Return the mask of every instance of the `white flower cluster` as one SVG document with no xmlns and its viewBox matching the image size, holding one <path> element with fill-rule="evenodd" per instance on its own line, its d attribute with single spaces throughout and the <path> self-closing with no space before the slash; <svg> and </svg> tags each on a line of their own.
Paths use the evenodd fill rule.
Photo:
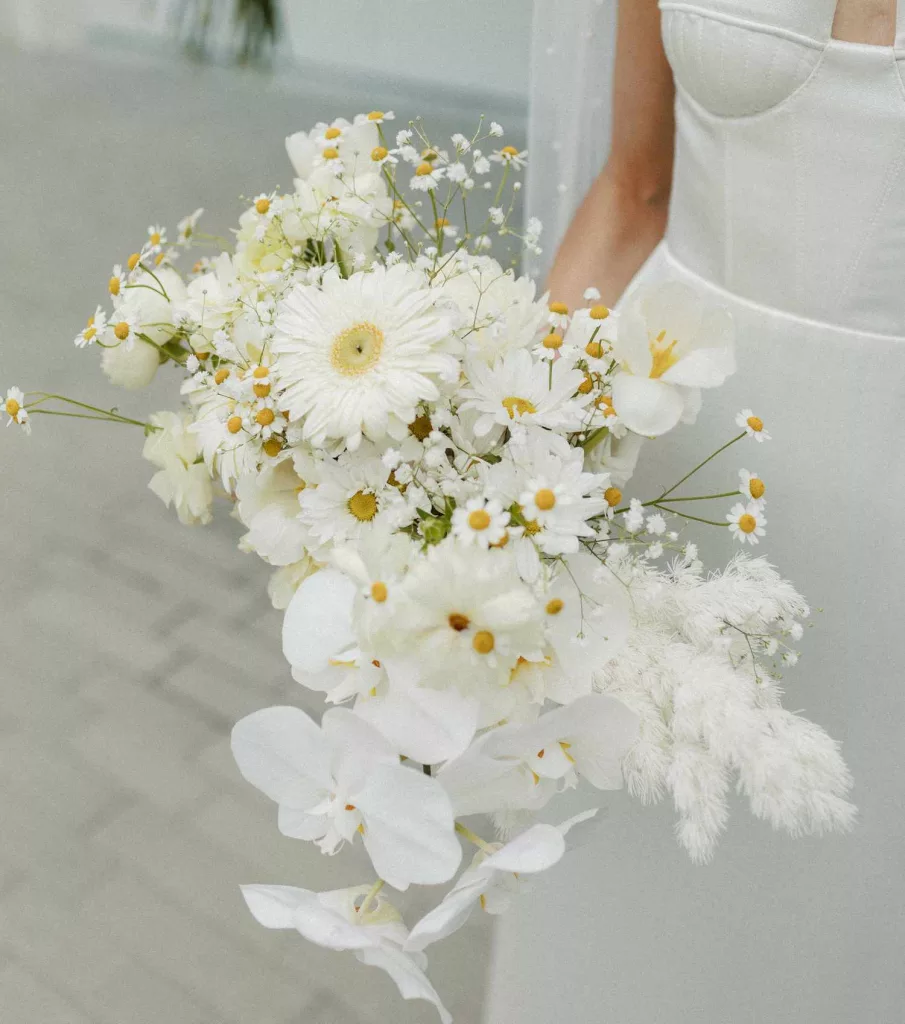
<svg viewBox="0 0 905 1024">
<path fill-rule="evenodd" d="M 331 704 L 319 723 L 296 707 L 265 708 L 237 724 L 231 745 L 242 775 L 277 804 L 280 831 L 331 854 L 361 842 L 377 877 L 336 893 L 260 885 L 244 889 L 250 910 L 265 927 L 289 929 L 389 972 L 405 998 L 426 998 L 450 1019 L 425 974 L 424 947 L 458 928 L 475 908 L 498 914 L 527 875 L 555 865 L 565 851 L 566 833 L 594 811 L 558 826 L 532 824 L 533 814 L 578 783 L 653 799 L 671 791 L 680 816 L 678 837 L 695 859 L 707 859 L 726 818 L 727 790 L 734 777 L 758 814 L 794 834 L 850 825 L 849 778 L 834 744 L 820 729 L 780 708 L 777 666 L 793 663 L 806 605 L 764 562 L 737 558 L 722 574 L 705 579 L 695 548 L 679 536 L 682 521 L 713 522 L 753 545 L 764 533 L 764 481 L 742 469 L 737 502 L 722 522 L 688 514 L 686 504 L 735 494 L 674 496 L 695 470 L 652 500 L 623 499 L 643 442 L 696 417 L 703 389 L 719 386 L 734 369 L 733 322 L 684 285 L 669 283 L 640 293 L 618 316 L 590 288 L 586 307 L 571 311 L 486 254 L 495 233 L 537 248 L 539 224 L 517 236 L 510 222 L 525 152 L 495 145 L 499 124 L 436 146 L 417 123 L 388 139 L 389 113 L 375 111 L 291 136 L 286 145 L 297 176 L 291 194 L 259 193 L 240 218 L 235 251 L 199 260 L 186 281 L 171 266 L 180 249 L 199 241 L 198 212 L 181 223 L 175 248 L 160 227 L 109 281 L 113 312 L 98 309 L 75 343 L 100 346 L 106 374 L 125 387 L 143 387 L 166 361 L 185 367 L 183 410 L 151 416 L 143 455 L 157 468 L 150 486 L 187 523 L 207 523 L 217 490 L 229 496 L 246 531 L 240 545 L 275 567 L 270 596 L 285 611 L 283 647 L 295 678 Z M 383 889 L 451 882 L 460 868 L 463 838 L 478 852 L 436 908 L 408 931 Z M 57 397 L 12 390 L 5 411 L 19 426 Z M 483 224 L 452 221 L 479 183 L 495 189 Z M 482 839 L 460 820 L 472 814 L 489 814 L 506 843 Z M 742 411 L 732 443 L 769 436 L 751 409 Z M 668 549 L 678 554 L 668 569 L 656 565 Z M 136 423 L 111 410 L 91 416 Z"/>
</svg>

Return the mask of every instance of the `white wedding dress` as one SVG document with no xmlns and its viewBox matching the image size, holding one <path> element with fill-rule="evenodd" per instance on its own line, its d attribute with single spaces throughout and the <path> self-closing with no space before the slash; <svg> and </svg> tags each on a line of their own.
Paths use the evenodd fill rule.
<svg viewBox="0 0 905 1024">
<path fill-rule="evenodd" d="M 600 797 L 607 816 L 598 834 L 499 923 L 486 1024 L 895 1024 L 905 1019 L 905 476 L 905 0 L 899 0 L 896 46 L 857 45 L 830 38 L 836 0 L 661 0 L 663 38 L 677 84 L 677 144 L 674 183 L 667 235 L 634 284 L 670 277 L 686 280 L 730 308 L 737 322 L 739 370 L 724 388 L 706 393 L 698 422 L 646 446 L 630 491 L 646 498 L 676 479 L 735 430 L 734 415 L 749 406 L 763 419 L 774 440 L 738 444 L 708 469 L 709 493 L 735 487 L 739 465 L 767 481 L 767 535 L 759 548 L 809 597 L 815 610 L 800 664 L 786 673 L 787 706 L 801 708 L 840 740 L 855 779 L 860 821 L 852 836 L 795 840 L 774 834 L 739 805 L 711 866 L 693 867 L 670 835 L 670 808 L 642 809 L 624 793 Z M 722 533 L 704 546 L 718 565 L 730 546 Z M 594 49 L 597 24 L 587 20 L 578 46 Z M 724 501 L 698 505 L 696 513 L 721 519 Z M 588 18 L 612 20 L 599 3 L 580 5 Z M 569 155 L 559 150 L 560 168 L 546 167 L 547 183 L 563 173 Z M 605 55 L 597 100 L 607 92 Z"/>
</svg>

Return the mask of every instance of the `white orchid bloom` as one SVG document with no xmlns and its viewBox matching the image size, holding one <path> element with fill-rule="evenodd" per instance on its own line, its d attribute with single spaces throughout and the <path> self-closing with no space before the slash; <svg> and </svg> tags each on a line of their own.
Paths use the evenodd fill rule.
<svg viewBox="0 0 905 1024">
<path fill-rule="evenodd" d="M 242 887 L 242 893 L 251 913 L 262 926 L 272 929 L 296 930 L 307 940 L 317 945 L 339 951 L 351 951 L 360 962 L 383 969 L 391 976 L 405 1000 L 422 999 L 436 1006 L 443 1024 L 451 1024 L 452 1019 L 424 972 L 427 959 L 421 954 L 404 952 L 402 948 L 408 937 L 408 932 L 397 909 L 380 894 L 370 895 L 367 886 L 317 893 L 296 887 L 269 885 L 247 885 Z"/>
<path fill-rule="evenodd" d="M 310 545 L 308 531 L 299 521 L 299 509 L 298 495 L 305 485 L 289 459 L 264 467 L 259 472 L 247 473 L 240 477 L 236 486 L 236 515 L 249 530 L 240 540 L 240 549 L 255 552 L 273 566 L 285 566 L 301 561 Z"/>
<path fill-rule="evenodd" d="M 251 714 L 233 727 L 232 750 L 242 775 L 279 805 L 279 829 L 286 836 L 318 842 L 324 853 L 334 853 L 359 832 L 378 875 L 396 888 L 404 891 L 411 883 L 432 884 L 450 879 L 461 859 L 461 849 L 455 835 L 451 802 L 438 782 L 417 770 L 400 764 L 397 750 L 373 727 L 347 708 L 327 710 L 320 727 L 299 708 L 272 707 Z"/>
<path fill-rule="evenodd" d="M 486 733 L 461 756 L 443 767 L 437 777 L 448 793 L 457 816 L 492 812 L 502 809 L 536 809 L 544 805 L 559 789 L 574 786 L 580 776 L 601 790 L 619 789 L 623 784 L 622 761 L 638 737 L 638 717 L 621 702 L 609 695 L 592 693 L 544 715 L 530 725 L 505 725 Z"/>
<path fill-rule="evenodd" d="M 613 378 L 612 391 L 613 405 L 620 419 L 629 429 L 646 436 L 658 436 L 672 429 L 682 419 L 692 422 L 700 405 L 700 389 L 720 386 L 735 369 L 733 320 L 726 309 L 706 303 L 694 289 L 677 282 L 666 283 L 639 290 L 621 313 L 614 351 L 623 371 Z"/>
<path fill-rule="evenodd" d="M 535 825 L 503 846 L 498 846 L 490 853 L 479 852 L 474 859 L 472 866 L 466 870 L 440 904 L 421 919 L 413 928 L 405 944 L 405 950 L 419 951 L 459 930 L 477 906 L 489 913 L 498 914 L 508 909 L 513 894 L 520 890 L 519 876 L 547 870 L 559 862 L 566 851 L 565 837 L 572 827 L 593 817 L 598 811 L 594 809 L 578 815 L 557 826 L 546 824 Z"/>
</svg>

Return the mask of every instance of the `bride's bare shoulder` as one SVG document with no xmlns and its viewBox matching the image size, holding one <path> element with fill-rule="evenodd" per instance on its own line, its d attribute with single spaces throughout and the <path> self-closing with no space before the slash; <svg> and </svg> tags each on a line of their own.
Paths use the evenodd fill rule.
<svg viewBox="0 0 905 1024">
<path fill-rule="evenodd" d="M 884 46 L 892 45 L 895 41 L 896 29 L 896 0 L 837 0 L 837 4 L 832 29 L 833 38 L 843 41 Z"/>
</svg>

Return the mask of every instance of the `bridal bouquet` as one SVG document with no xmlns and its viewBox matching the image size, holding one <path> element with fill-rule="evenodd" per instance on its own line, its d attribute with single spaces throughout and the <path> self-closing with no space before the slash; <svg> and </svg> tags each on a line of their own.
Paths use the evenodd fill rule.
<svg viewBox="0 0 905 1024">
<path fill-rule="evenodd" d="M 502 912 L 530 876 L 554 866 L 595 808 L 555 825 L 534 817 L 579 783 L 588 794 L 622 787 L 645 802 L 671 794 L 678 814 L 677 837 L 696 861 L 708 860 L 725 822 L 733 783 L 758 816 L 797 835 L 850 826 L 849 776 L 835 744 L 820 728 L 781 707 L 780 672 L 794 661 L 808 606 L 766 561 L 741 554 L 709 576 L 681 528 L 694 520 L 731 530 L 744 547 L 764 535 L 765 482 L 743 469 L 720 495 L 679 493 L 703 464 L 731 446 L 768 440 L 764 422 L 745 409 L 727 443 L 658 495 L 625 497 L 642 444 L 695 417 L 703 389 L 720 385 L 734 369 L 732 320 L 683 285 L 668 283 L 637 294 L 616 314 L 590 289 L 585 307 L 571 311 L 488 254 L 509 236 L 536 250 L 540 226 L 512 227 L 525 153 L 498 143 L 498 124 L 436 145 L 418 122 L 390 137 L 391 114 L 376 111 L 293 135 L 286 142 L 296 176 L 292 193 L 259 193 L 242 213 L 233 248 L 177 273 L 177 258 L 207 237 L 198 230 L 199 211 L 182 221 L 172 245 L 161 226 L 109 277 L 110 306 L 97 308 L 75 344 L 98 349 L 105 374 L 128 390 L 144 387 L 168 362 L 180 370 L 182 407 L 138 419 L 62 396 L 9 390 L 7 419 L 27 431 L 38 414 L 70 415 L 144 427 L 152 490 L 188 525 L 209 522 L 215 495 L 226 496 L 246 531 L 239 545 L 275 567 L 269 597 L 285 614 L 282 644 L 295 679 L 329 704 L 319 723 L 298 707 L 267 707 L 236 724 L 231 742 L 240 773 L 278 805 L 278 829 L 329 854 L 361 842 L 374 872 L 330 893 L 280 885 L 248 885 L 242 890 L 251 912 L 264 927 L 285 929 L 389 972 L 404 998 L 428 999 L 450 1020 L 426 973 L 425 948 L 454 931 L 475 911 Z M 449 890 L 410 930 L 386 892 L 441 883 Z M 686 511 L 715 499 L 729 507 L 715 518 Z M 486 215 L 475 215 L 473 201 L 487 190 Z"/>
</svg>

